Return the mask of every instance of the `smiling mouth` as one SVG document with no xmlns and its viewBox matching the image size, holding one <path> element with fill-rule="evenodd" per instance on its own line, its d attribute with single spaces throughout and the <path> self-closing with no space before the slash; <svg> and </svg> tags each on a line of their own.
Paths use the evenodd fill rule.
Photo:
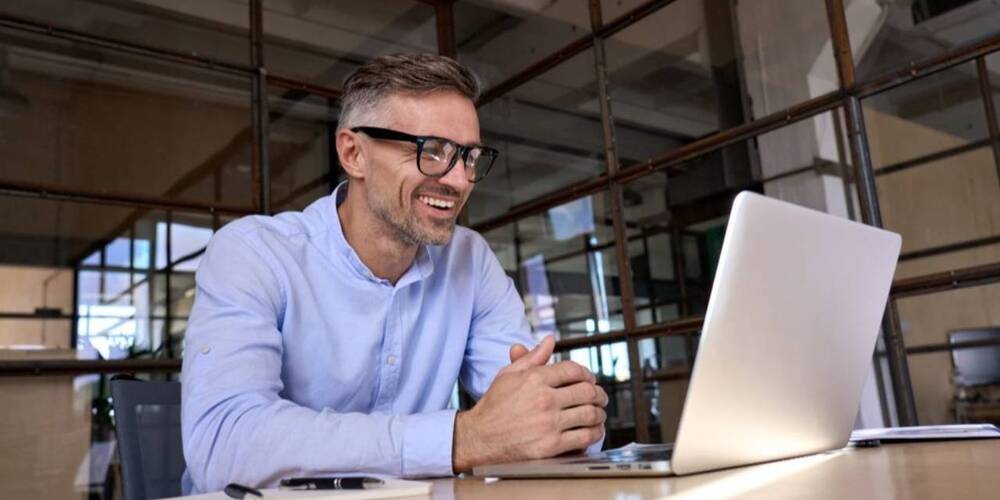
<svg viewBox="0 0 1000 500">
<path fill-rule="evenodd" d="M 450 212 L 454 207 L 456 203 L 454 200 L 449 200 L 426 195 L 421 195 L 417 198 L 424 204 L 434 209 L 443 213 Z"/>
</svg>

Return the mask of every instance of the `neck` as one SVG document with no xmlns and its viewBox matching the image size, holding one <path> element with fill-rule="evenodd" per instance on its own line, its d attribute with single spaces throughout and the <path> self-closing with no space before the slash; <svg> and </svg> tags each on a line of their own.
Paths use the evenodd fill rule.
<svg viewBox="0 0 1000 500">
<path fill-rule="evenodd" d="M 348 190 L 346 198 L 336 209 L 347 242 L 376 277 L 385 279 L 395 284 L 414 262 L 419 245 L 403 242 L 387 223 L 376 216 L 367 207 L 359 191 L 361 186 Z"/>
</svg>

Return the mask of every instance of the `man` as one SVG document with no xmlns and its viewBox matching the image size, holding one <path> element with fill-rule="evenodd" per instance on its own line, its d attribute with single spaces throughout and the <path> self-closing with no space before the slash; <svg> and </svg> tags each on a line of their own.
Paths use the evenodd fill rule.
<svg viewBox="0 0 1000 500">
<path fill-rule="evenodd" d="M 607 397 L 588 370 L 569 361 L 546 366 L 555 342 L 549 337 L 529 352 L 523 303 L 482 236 L 454 224 L 473 187 L 491 167 L 497 151 L 481 146 L 475 102 L 480 88 L 476 76 L 451 59 L 421 54 L 380 57 L 354 72 L 346 81 L 335 146 L 349 181 L 299 213 L 246 217 L 224 227 L 213 237 L 197 273 L 197 294 L 187 330 L 183 373 L 183 427 L 186 491 L 220 490 L 229 482 L 266 487 L 287 476 L 344 473 L 373 473 L 408 477 L 450 475 L 483 464 L 552 456 L 601 442 Z M 456 379 L 480 401 L 463 413 L 447 409 Z"/>
</svg>

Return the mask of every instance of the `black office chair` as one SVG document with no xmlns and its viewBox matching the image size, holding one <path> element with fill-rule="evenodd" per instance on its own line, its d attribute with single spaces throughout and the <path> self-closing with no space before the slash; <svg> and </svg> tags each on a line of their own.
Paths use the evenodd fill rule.
<svg viewBox="0 0 1000 500">
<path fill-rule="evenodd" d="M 179 382 L 156 382 L 140 381 L 128 376 L 116 376 L 111 381 L 111 389 L 115 419 L 115 426 L 123 477 L 123 500 L 143 500 L 177 496 L 181 496 L 181 478 L 185 469 L 181 436 L 181 390 Z"/>
<path fill-rule="evenodd" d="M 959 386 L 974 386 L 1000 384 L 1000 344 L 955 349 L 951 351 L 954 373 L 955 384 Z M 987 327 L 985 328 L 973 328 L 949 331 L 948 338 L 950 344 L 960 344 L 970 342 L 1000 342 L 1000 327 Z"/>
</svg>

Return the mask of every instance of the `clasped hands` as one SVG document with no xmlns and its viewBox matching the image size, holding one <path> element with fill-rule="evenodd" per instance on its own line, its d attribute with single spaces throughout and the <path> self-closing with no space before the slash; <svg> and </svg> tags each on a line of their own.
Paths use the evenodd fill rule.
<svg viewBox="0 0 1000 500">
<path fill-rule="evenodd" d="M 453 447 L 453 467 L 456 472 L 465 472 L 478 465 L 551 457 L 570 451 L 584 449 L 604 437 L 605 407 L 608 402 L 608 395 L 596 382 L 595 376 L 588 369 L 570 360 L 547 365 L 555 344 L 553 337 L 548 336 L 531 351 L 518 343 L 510 348 L 511 364 L 502 369 L 480 401 L 470 410 L 459 412 L 456 418 Z"/>
</svg>

